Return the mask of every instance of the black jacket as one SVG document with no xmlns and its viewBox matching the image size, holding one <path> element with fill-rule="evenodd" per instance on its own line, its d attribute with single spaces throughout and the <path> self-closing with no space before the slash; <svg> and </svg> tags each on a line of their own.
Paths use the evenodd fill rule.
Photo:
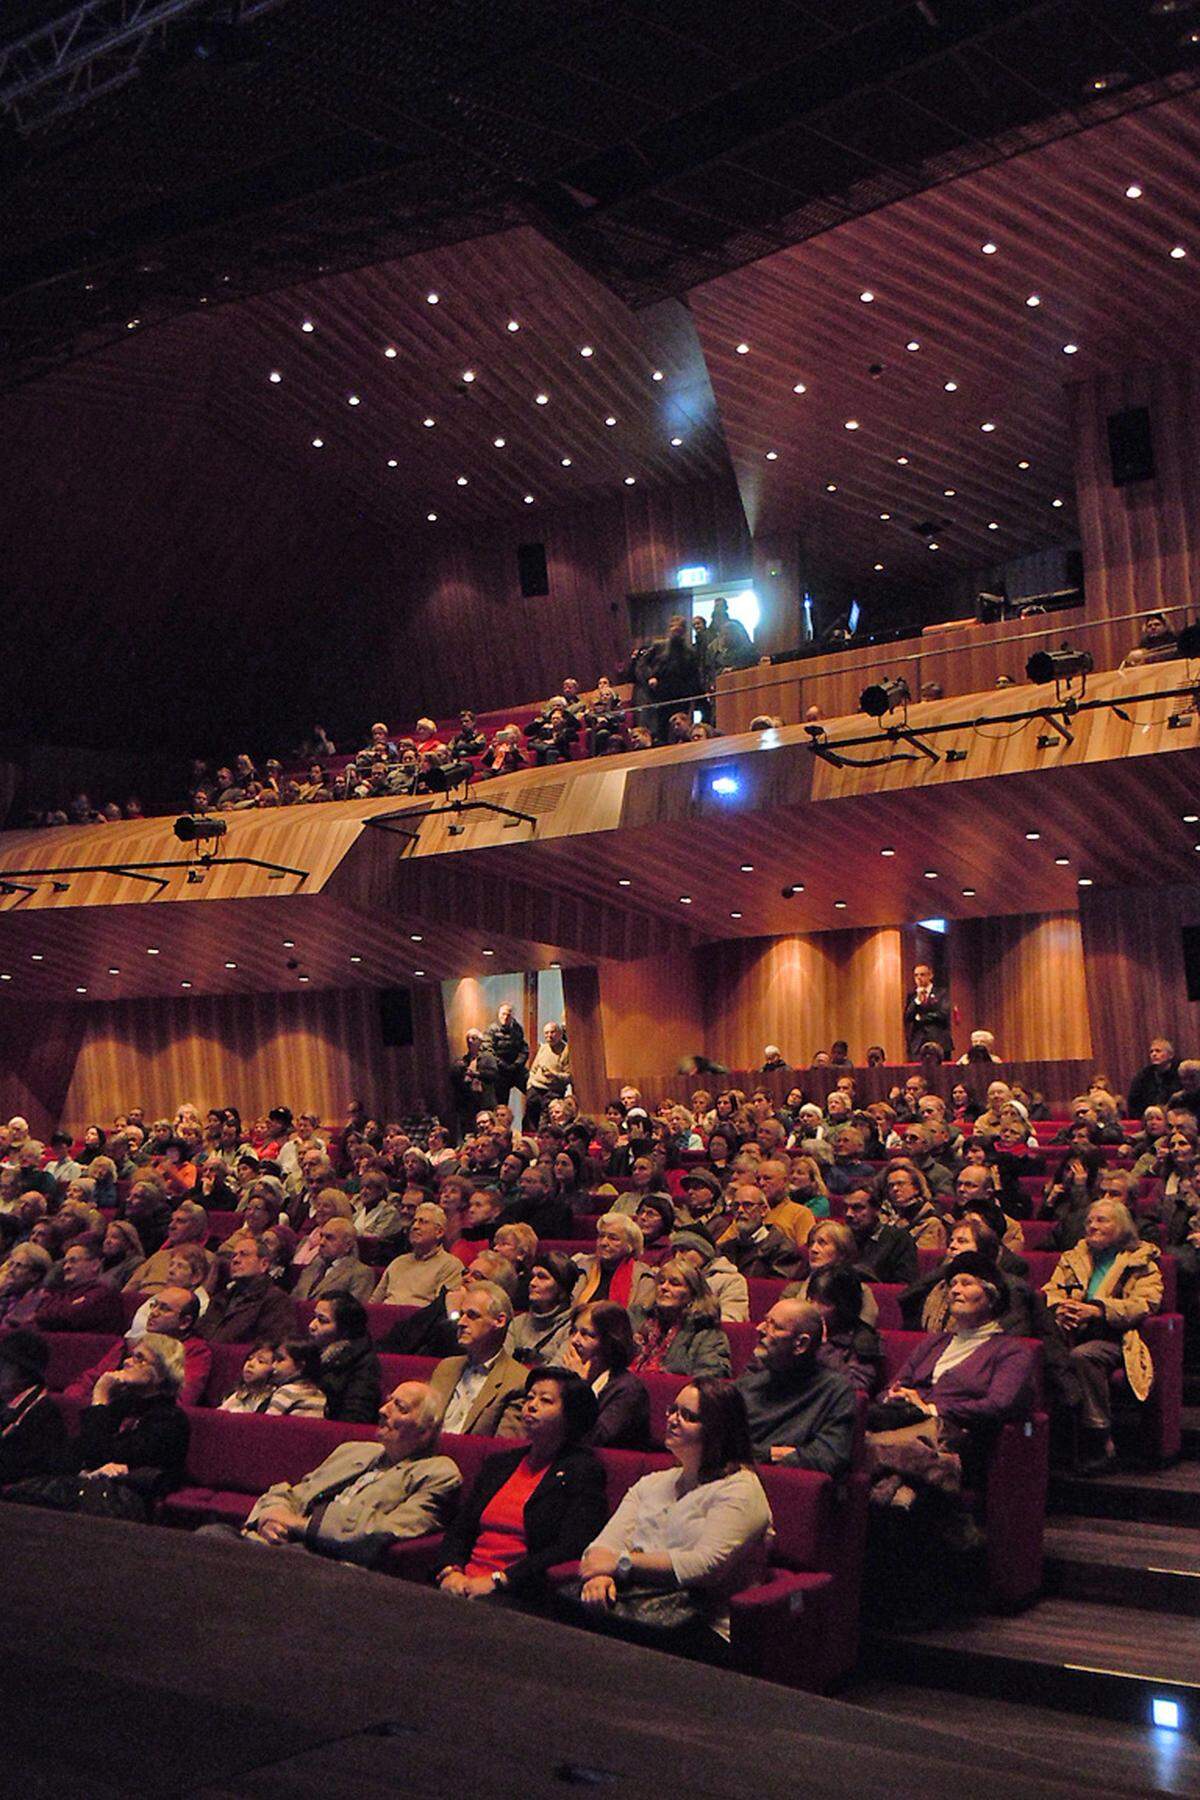
<svg viewBox="0 0 1200 1800">
<path fill-rule="evenodd" d="M 1127 1104 L 1129 1117 L 1141 1119 L 1147 1107 L 1154 1105 L 1166 1106 L 1179 1085 L 1178 1068 L 1178 1059 L 1173 1059 L 1170 1063 L 1160 1066 L 1148 1064 L 1139 1071 L 1130 1084 Z"/>
<path fill-rule="evenodd" d="M 503 1214 L 500 1223 L 525 1222 L 534 1230 L 539 1239 L 570 1240 L 574 1235 L 574 1214 L 569 1202 L 548 1194 L 532 1200 L 520 1196 Z"/>
<path fill-rule="evenodd" d="M 17 1405 L 0 1406 L 0 1485 L 16 1482 L 28 1477 L 58 1473 L 66 1461 L 67 1435 L 62 1416 L 57 1405 L 43 1387 Z"/>
<path fill-rule="evenodd" d="M 88 1406 L 81 1414 L 79 1435 L 73 1447 L 73 1460 L 77 1472 L 92 1470 L 110 1462 L 127 1464 L 130 1473 L 122 1479 L 149 1502 L 177 1488 L 183 1481 L 191 1424 L 174 1397 L 163 1395 L 143 1401 L 118 1396 L 108 1403 Z"/>
<path fill-rule="evenodd" d="M 595 1448 L 610 1448 L 643 1451 L 650 1449 L 650 1413 L 648 1392 L 639 1378 L 629 1370 L 611 1376 L 598 1397 L 599 1417 L 587 1441 Z"/>
<path fill-rule="evenodd" d="M 501 1074 L 524 1068 L 529 1059 L 530 1049 L 523 1028 L 517 1019 L 513 1018 L 506 1026 L 496 1022 L 489 1028 L 484 1042 L 497 1064 Z"/>
<path fill-rule="evenodd" d="M 509 1589 L 518 1596 L 536 1591 L 553 1565 L 578 1559 L 609 1518 L 604 1468 L 592 1450 L 579 1446 L 561 1451 L 527 1501 L 524 1510 L 526 1554 L 506 1570 Z M 484 1510 L 525 1458 L 525 1446 L 488 1456 L 444 1540 L 439 1568 L 466 1567 L 479 1534 Z"/>
<path fill-rule="evenodd" d="M 938 1043 L 947 1058 L 953 1054 L 950 1002 L 946 991 L 935 987 L 924 1004 L 919 1003 L 915 989 L 907 996 L 903 1016 L 909 1060 L 918 1061 L 921 1045 L 930 1041 Z"/>
<path fill-rule="evenodd" d="M 896 1283 L 907 1286 L 916 1281 L 919 1270 L 916 1244 L 910 1233 L 902 1227 L 881 1224 L 872 1236 L 859 1245 L 855 1266 L 869 1281 L 887 1284 Z"/>
<path fill-rule="evenodd" d="M 326 1418 L 340 1422 L 359 1423 L 376 1423 L 381 1402 L 381 1373 L 378 1359 L 371 1341 L 365 1337 L 338 1344 L 329 1358 L 323 1358 L 317 1381 L 326 1396 Z"/>
<path fill-rule="evenodd" d="M 449 1317 L 446 1304 L 446 1294 L 444 1289 L 427 1305 L 397 1321 L 381 1341 L 378 1348 L 387 1353 L 435 1357 L 439 1359 L 460 1354 L 461 1350 L 457 1337 L 457 1321 Z"/>
</svg>

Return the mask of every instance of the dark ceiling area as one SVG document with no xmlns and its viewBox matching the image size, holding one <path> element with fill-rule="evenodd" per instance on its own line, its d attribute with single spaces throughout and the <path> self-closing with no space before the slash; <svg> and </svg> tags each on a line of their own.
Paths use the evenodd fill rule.
<svg viewBox="0 0 1200 1800">
<path fill-rule="evenodd" d="M 902 198 L 1195 84 L 1200 38 L 1181 0 L 737 0 L 353 0 L 253 0 L 217 5 L 190 0 L 9 0 L 0 34 L 0 381 L 18 384 L 143 324 L 524 224 L 533 226 L 630 307 L 648 306 Z"/>
</svg>

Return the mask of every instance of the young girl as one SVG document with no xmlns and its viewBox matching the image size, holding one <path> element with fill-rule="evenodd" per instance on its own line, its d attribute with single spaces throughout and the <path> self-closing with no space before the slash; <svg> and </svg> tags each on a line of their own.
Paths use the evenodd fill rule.
<svg viewBox="0 0 1200 1800">
<path fill-rule="evenodd" d="M 317 1380 L 321 1364 L 320 1346 L 310 1339 L 291 1339 L 280 1344 L 274 1349 L 272 1376 L 273 1390 L 265 1409 L 268 1414 L 324 1418 L 326 1409 L 326 1397 Z"/>
<path fill-rule="evenodd" d="M 258 1345 L 250 1352 L 243 1365 L 241 1383 L 220 1404 L 219 1410 L 241 1413 L 260 1413 L 266 1411 L 274 1393 L 273 1373 L 276 1353 L 271 1345 Z"/>
</svg>

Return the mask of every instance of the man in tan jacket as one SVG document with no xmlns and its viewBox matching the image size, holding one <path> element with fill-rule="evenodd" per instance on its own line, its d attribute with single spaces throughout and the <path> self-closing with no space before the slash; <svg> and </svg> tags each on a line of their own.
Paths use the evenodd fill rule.
<svg viewBox="0 0 1200 1800">
<path fill-rule="evenodd" d="M 503 1350 L 513 1312 L 512 1301 L 499 1285 L 489 1282 L 471 1283 L 459 1315 L 456 1336 L 464 1354 L 443 1359 L 431 1373 L 430 1388 L 444 1411 L 443 1430 L 454 1433 L 504 1437 L 521 1436 L 521 1415 L 527 1369 Z"/>
</svg>

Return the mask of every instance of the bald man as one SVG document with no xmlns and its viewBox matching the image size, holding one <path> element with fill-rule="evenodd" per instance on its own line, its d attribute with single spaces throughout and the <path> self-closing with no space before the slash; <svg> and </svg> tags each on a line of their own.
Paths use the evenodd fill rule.
<svg viewBox="0 0 1200 1800">
<path fill-rule="evenodd" d="M 856 1395 L 851 1383 L 840 1373 L 822 1367 L 817 1359 L 823 1331 L 822 1316 L 815 1305 L 799 1299 L 778 1300 L 758 1326 L 759 1347 L 754 1359 L 736 1382 L 745 1402 L 757 1460 L 825 1473 L 837 1479 L 849 1471 L 858 1411 Z"/>
</svg>

